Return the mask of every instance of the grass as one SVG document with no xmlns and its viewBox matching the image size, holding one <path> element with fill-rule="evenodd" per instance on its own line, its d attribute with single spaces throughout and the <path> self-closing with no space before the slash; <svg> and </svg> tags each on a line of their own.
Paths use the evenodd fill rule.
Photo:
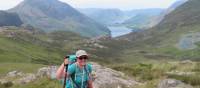
<svg viewBox="0 0 200 88">
<path fill-rule="evenodd" d="M 164 73 L 162 69 L 154 69 L 152 68 L 153 64 L 146 64 L 141 63 L 137 64 L 131 65 L 126 64 L 122 65 L 113 65 L 110 67 L 116 70 L 124 72 L 130 76 L 135 77 L 137 80 L 142 82 L 150 80 L 156 79 L 164 75 Z"/>
<path fill-rule="evenodd" d="M 144 83 L 144 85 L 140 85 L 135 88 L 155 88 L 160 80 L 164 78 L 171 78 L 183 81 L 184 83 L 189 84 L 197 88 L 200 86 L 200 80 L 199 62 L 186 63 L 176 62 L 161 62 L 153 63 L 145 62 L 147 63 L 129 64 L 118 64 L 110 65 L 108 66 L 116 70 L 121 71 L 134 78 L 138 81 Z M 196 74 L 186 75 L 178 75 L 176 72 L 193 72 Z M 171 74 L 167 74 L 167 72 L 174 72 L 176 73 Z"/>
<path fill-rule="evenodd" d="M 76 34 L 63 31 L 59 31 L 48 33 L 37 34 L 33 34 L 26 32 L 25 32 L 22 30 L 11 30 L 11 29 L 6 32 L 11 33 L 13 33 L 13 37 L 6 37 L 7 34 L 1 34 L 0 37 L 0 62 L 18 62 L 43 64 L 59 64 L 62 60 L 63 57 L 67 54 L 75 53 L 73 52 L 80 47 L 82 42 L 81 41 L 81 40 L 86 38 L 84 38 Z"/>
<path fill-rule="evenodd" d="M 200 86 L 200 74 L 190 75 L 179 75 L 171 74 L 167 76 L 169 77 L 167 78 L 173 78 L 179 80 L 180 80 L 185 83 L 190 84 L 193 86 Z"/>
<path fill-rule="evenodd" d="M 2 54 L 0 54 L 0 61 L 3 62 L 31 62 L 36 59 L 40 59 L 59 58 L 60 55 L 54 51 L 53 53 L 53 51 L 49 52 L 47 51 L 52 50 L 47 48 L 46 47 L 34 44 L 30 42 L 19 39 L 16 40 L 14 39 L 2 37 L 0 37 L 0 45 L 1 45 L 0 49 Z"/>
<path fill-rule="evenodd" d="M 2 63 L 1 61 L 0 66 L 0 74 L 3 75 L 4 73 L 4 75 L 11 71 L 16 71 L 14 70 L 21 71 L 24 73 L 33 73 L 37 72 L 38 69 L 47 65 L 37 64 L 23 63 Z"/>
<path fill-rule="evenodd" d="M 151 80 L 153 81 L 149 81 L 145 83 L 142 85 L 138 85 L 135 87 L 132 88 L 156 88 L 158 83 L 160 80 Z"/>
<path fill-rule="evenodd" d="M 38 80 L 33 82 L 29 84 L 19 85 L 14 85 L 11 87 L 9 88 L 62 88 L 62 86 L 61 82 L 57 81 L 58 80 L 53 80 L 46 78 L 41 78 L 43 79 L 38 79 Z"/>
</svg>

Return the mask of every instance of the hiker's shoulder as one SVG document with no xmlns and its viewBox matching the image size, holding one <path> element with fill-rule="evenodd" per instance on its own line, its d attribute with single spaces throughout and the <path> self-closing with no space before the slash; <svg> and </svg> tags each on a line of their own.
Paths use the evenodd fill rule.
<svg viewBox="0 0 200 88">
<path fill-rule="evenodd" d="M 76 68 L 76 64 L 72 63 L 74 64 L 69 65 L 68 70 L 69 75 L 70 74 L 74 73 Z"/>
<path fill-rule="evenodd" d="M 70 65 L 69 64 L 68 70 L 72 70 L 76 68 L 76 64 L 74 63 Z"/>
<path fill-rule="evenodd" d="M 89 71 L 91 72 L 92 70 L 92 64 L 88 63 L 86 65 Z"/>
</svg>

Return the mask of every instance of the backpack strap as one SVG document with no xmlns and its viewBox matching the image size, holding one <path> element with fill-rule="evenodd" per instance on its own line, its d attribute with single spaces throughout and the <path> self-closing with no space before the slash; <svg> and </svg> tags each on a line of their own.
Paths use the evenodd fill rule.
<svg viewBox="0 0 200 88">
<path fill-rule="evenodd" d="M 77 69 L 77 65 L 78 64 L 74 63 L 76 67 L 75 68 L 75 72 L 71 74 L 70 79 L 72 88 L 80 88 L 78 86 L 78 83 L 77 85 L 75 81 L 76 79 L 76 75 Z M 76 87 L 74 87 L 74 86 L 75 86 Z"/>
<path fill-rule="evenodd" d="M 90 75 L 89 70 L 88 68 L 89 66 L 87 63 L 84 67 L 84 71 L 85 70 L 89 80 L 89 73 Z"/>
</svg>

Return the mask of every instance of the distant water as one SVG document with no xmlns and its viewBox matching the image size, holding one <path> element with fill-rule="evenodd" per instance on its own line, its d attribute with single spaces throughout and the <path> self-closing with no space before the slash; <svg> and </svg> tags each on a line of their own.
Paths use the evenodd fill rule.
<svg viewBox="0 0 200 88">
<path fill-rule="evenodd" d="M 111 36 L 114 37 L 116 37 L 127 34 L 131 32 L 132 32 L 133 29 L 128 28 L 124 26 L 111 26 L 107 27 L 109 28 L 111 32 Z"/>
</svg>

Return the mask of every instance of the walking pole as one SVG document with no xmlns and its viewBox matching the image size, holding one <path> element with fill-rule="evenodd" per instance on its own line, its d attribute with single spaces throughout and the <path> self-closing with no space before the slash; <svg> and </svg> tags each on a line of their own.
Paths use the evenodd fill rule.
<svg viewBox="0 0 200 88">
<path fill-rule="evenodd" d="M 65 63 L 64 62 L 65 70 L 64 83 L 63 88 L 65 88 L 66 84 L 67 73 L 68 67 L 68 62 L 67 64 Z M 66 56 L 64 59 L 64 60 L 69 58 L 69 56 Z"/>
</svg>

